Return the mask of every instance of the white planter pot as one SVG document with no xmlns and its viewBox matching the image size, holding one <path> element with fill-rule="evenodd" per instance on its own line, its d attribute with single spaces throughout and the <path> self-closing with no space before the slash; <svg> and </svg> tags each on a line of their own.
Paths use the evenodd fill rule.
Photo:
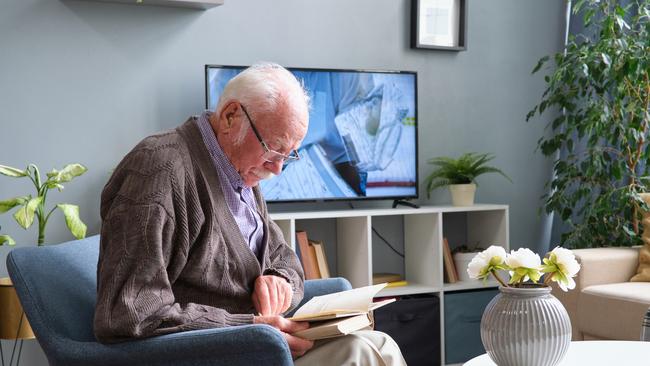
<svg viewBox="0 0 650 366">
<path fill-rule="evenodd" d="M 470 253 L 456 253 L 453 255 L 454 263 L 458 276 L 459 281 L 478 281 L 480 280 L 471 279 L 467 273 L 467 269 L 468 265 L 471 261 L 478 253 L 476 252 L 472 252 Z"/>
<path fill-rule="evenodd" d="M 474 200 L 476 189 L 476 184 L 472 183 L 468 184 L 459 184 L 449 185 L 449 189 L 452 197 L 452 206 L 471 206 L 474 204 Z"/>
</svg>

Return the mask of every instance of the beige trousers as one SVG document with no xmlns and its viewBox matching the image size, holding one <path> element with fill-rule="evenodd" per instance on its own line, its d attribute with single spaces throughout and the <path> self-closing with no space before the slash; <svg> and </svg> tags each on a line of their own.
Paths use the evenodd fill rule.
<svg viewBox="0 0 650 366">
<path fill-rule="evenodd" d="M 313 348 L 308 351 L 305 355 L 294 361 L 295 366 L 316 366 L 320 365 L 335 366 L 343 365 L 356 366 L 398 366 L 407 365 L 398 346 L 390 336 L 382 332 L 367 330 L 362 330 L 346 336 L 331 339 L 316 341 Z"/>
</svg>

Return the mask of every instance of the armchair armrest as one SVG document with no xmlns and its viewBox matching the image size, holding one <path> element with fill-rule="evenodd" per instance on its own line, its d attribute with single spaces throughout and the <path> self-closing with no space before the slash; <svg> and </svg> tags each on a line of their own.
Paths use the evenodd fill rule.
<svg viewBox="0 0 650 366">
<path fill-rule="evenodd" d="M 352 288 L 350 283 L 344 278 L 339 277 L 335 278 L 312 280 L 306 280 L 304 283 L 304 297 L 300 304 L 286 315 L 288 317 L 292 316 L 294 312 L 313 297 L 316 296 L 320 296 L 332 293 L 349 290 Z"/>
<path fill-rule="evenodd" d="M 270 365 L 293 365 L 291 354 L 288 346 L 281 333 L 271 326 L 260 324 L 243 326 L 187 331 L 144 339 L 113 344 L 103 344 L 97 343 L 89 350 L 74 352 L 74 356 L 66 358 L 62 364 L 69 365 L 83 365 L 110 366 L 131 364 L 148 365 L 204 366 L 211 365 L 249 365 L 253 364 Z M 83 348 L 68 344 L 68 346 L 82 350 Z M 69 349 L 66 353 L 71 354 Z"/>
</svg>

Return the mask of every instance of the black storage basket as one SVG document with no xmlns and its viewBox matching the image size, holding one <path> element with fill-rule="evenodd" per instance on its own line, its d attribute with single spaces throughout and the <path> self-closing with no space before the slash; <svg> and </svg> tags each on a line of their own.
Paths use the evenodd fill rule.
<svg viewBox="0 0 650 366">
<path fill-rule="evenodd" d="M 398 344 L 406 361 L 409 366 L 429 365 L 440 365 L 440 321 L 439 298 L 435 295 L 416 295 L 402 298 L 392 303 L 374 311 L 375 329 L 389 334 Z"/>
</svg>

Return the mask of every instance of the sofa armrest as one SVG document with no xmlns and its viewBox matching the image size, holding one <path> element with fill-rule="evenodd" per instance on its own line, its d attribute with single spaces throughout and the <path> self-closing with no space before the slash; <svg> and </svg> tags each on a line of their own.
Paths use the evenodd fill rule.
<svg viewBox="0 0 650 366">
<path fill-rule="evenodd" d="M 634 247 L 630 248 L 624 247 L 612 247 L 606 248 L 578 249 L 573 251 L 578 261 L 582 266 L 576 278 L 576 290 L 581 291 L 588 286 L 613 283 L 628 282 L 635 273 L 638 265 L 639 247 Z"/>
<path fill-rule="evenodd" d="M 578 302 L 578 298 L 584 288 L 594 285 L 613 283 L 628 282 L 637 269 L 639 248 L 637 247 L 630 248 L 624 247 L 612 247 L 608 248 L 600 248 L 580 249 L 572 250 L 581 266 L 580 270 L 575 278 L 576 288 L 567 292 L 562 291 L 555 283 L 552 285 L 553 289 L 552 294 L 561 301 L 568 313 L 571 320 L 573 336 L 572 340 L 583 340 L 582 334 L 577 326 Z"/>
</svg>

